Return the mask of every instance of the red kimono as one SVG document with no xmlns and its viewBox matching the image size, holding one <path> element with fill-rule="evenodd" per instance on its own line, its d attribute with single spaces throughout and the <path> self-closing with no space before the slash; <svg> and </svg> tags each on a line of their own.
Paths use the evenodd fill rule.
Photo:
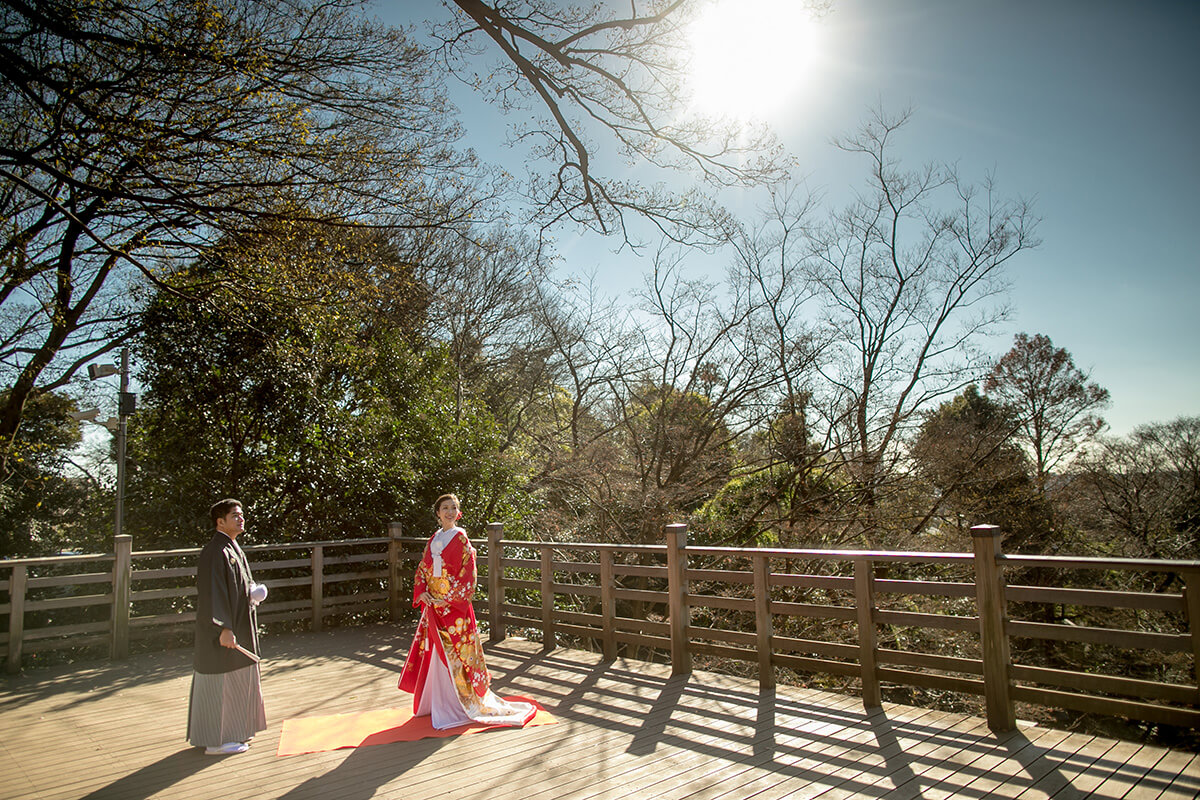
<svg viewBox="0 0 1200 800">
<path fill-rule="evenodd" d="M 426 545 L 422 559 L 416 570 L 413 606 L 423 608 L 417 630 L 399 681 L 399 688 L 414 694 L 414 714 L 431 714 L 433 727 L 446 728 L 473 723 L 496 725 L 525 725 L 537 711 L 530 703 L 504 701 L 490 691 L 490 677 L 485 662 L 472 603 L 477 579 L 475 551 L 461 527 L 435 533 Z M 421 606 L 420 598 L 425 592 L 444 603 Z"/>
</svg>

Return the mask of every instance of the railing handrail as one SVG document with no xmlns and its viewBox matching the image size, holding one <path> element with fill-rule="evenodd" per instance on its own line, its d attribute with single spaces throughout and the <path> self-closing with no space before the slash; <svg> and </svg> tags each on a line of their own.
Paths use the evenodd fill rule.
<svg viewBox="0 0 1200 800">
<path fill-rule="evenodd" d="M 310 549 L 315 546 L 331 547 L 385 544 L 391 540 L 387 537 L 370 537 L 350 540 L 320 540 L 300 542 L 243 544 L 242 549 L 247 552 L 263 552 L 275 550 L 297 550 Z M 95 554 L 70 554 L 50 556 L 25 557 L 0 559 L 0 569 L 18 565 L 32 566 L 111 561 L 116 558 L 116 553 L 99 553 Z M 199 554 L 204 546 L 195 546 L 186 548 L 132 551 L 132 558 L 178 557 Z M 416 537 L 404 537 L 414 541 Z"/>
<path fill-rule="evenodd" d="M 687 550 L 690 555 L 761 557 L 788 559 L 813 559 L 837 561 L 867 560 L 885 562 L 926 561 L 947 561 L 974 562 L 975 554 L 958 551 L 906 551 L 715 546 L 688 544 Z M 996 559 L 1005 566 L 1083 569 L 1120 569 L 1167 572 L 1200 570 L 1200 560 L 1012 554 L 1000 554 Z M 502 539 L 496 543 L 503 547 L 554 548 L 566 550 L 660 553 L 666 552 L 666 545 Z M 407 541 L 426 541 L 425 537 L 406 537 Z M 478 544 L 487 540 L 473 538 L 472 542 Z"/>
<path fill-rule="evenodd" d="M 238 544 L 246 552 L 267 552 L 277 550 L 303 550 L 318 546 L 322 547 L 355 546 L 385 544 L 391 541 L 386 537 L 373 537 L 349 540 L 319 540 L 300 542 L 246 544 Z M 203 549 L 202 545 L 197 547 L 163 550 L 133 551 L 133 558 L 168 557 L 198 554 Z"/>
<path fill-rule="evenodd" d="M 861 560 L 884 561 L 971 561 L 975 558 L 971 553 L 948 551 L 886 551 L 874 550 L 732 547 L 695 546 L 688 544 L 687 549 L 690 554 L 736 556 L 740 555 L 761 557 L 801 559 L 816 559 L 838 561 L 856 561 Z"/>
<path fill-rule="evenodd" d="M 102 553 L 100 554 L 78 554 L 36 557 L 27 557 L 0 559 L 0 568 L 7 568 L 17 566 L 53 565 L 72 563 L 104 562 L 115 560 L 116 553 Z"/>
<path fill-rule="evenodd" d="M 777 548 L 687 545 L 687 551 L 693 555 L 736 556 L 851 561 L 863 559 L 875 561 L 974 561 L 971 553 L 948 551 L 893 551 L 838 549 Z M 1017 554 L 1002 554 L 997 557 L 1002 564 L 1010 567 L 1092 569 L 1114 569 L 1144 571 L 1200 571 L 1200 559 L 1163 559 Z M 666 545 L 502 539 L 497 543 L 502 547 L 558 548 L 565 550 L 665 553 Z M 242 547 L 247 552 L 268 552 L 274 550 L 304 550 L 316 546 L 331 547 L 385 544 L 392 540 L 385 536 L 347 540 L 319 540 L 300 542 L 248 544 Z M 96 553 L 0 559 L 0 567 L 52 565 L 113 561 L 116 553 Z M 202 547 L 132 551 L 133 558 L 172 557 L 198 554 Z M 429 538 L 404 536 L 396 540 L 407 543 L 424 543 Z M 484 537 L 470 537 L 472 544 L 481 545 L 488 543 Z"/>
<path fill-rule="evenodd" d="M 1004 554 L 997 557 L 1004 566 L 1021 567 L 1042 567 L 1075 569 L 1128 570 L 1155 572 L 1200 571 L 1200 560 L 1179 560 L 1136 558 Z"/>
</svg>

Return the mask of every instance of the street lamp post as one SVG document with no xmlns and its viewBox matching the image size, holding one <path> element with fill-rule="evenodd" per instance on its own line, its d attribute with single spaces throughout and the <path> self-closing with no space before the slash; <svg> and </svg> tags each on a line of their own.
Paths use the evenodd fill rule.
<svg viewBox="0 0 1200 800">
<path fill-rule="evenodd" d="M 115 435 L 117 468 L 114 537 L 114 560 L 112 584 L 112 615 L 110 631 L 110 657 L 115 658 L 128 657 L 132 566 L 132 538 L 123 534 L 127 434 L 128 417 L 134 413 L 136 405 L 136 395 L 129 392 L 129 351 L 127 347 L 121 349 L 120 367 L 110 364 L 88 364 L 89 379 L 94 380 L 120 373 L 117 417 L 106 420 L 102 425 Z M 94 421 L 99 411 L 93 409 L 85 411 L 73 412 L 69 416 L 79 421 Z"/>
<path fill-rule="evenodd" d="M 123 530 L 127 435 L 128 418 L 136 409 L 136 394 L 129 392 L 129 349 L 126 347 L 121 349 L 120 367 L 110 364 L 88 364 L 89 379 L 94 380 L 116 374 L 120 375 L 120 386 L 118 400 L 118 413 L 115 420 L 111 419 L 102 424 L 115 434 L 116 441 L 116 462 L 117 466 L 115 518 L 114 527 L 115 535 L 119 537 Z M 86 414 L 72 414 L 76 419 L 91 419 L 96 415 L 86 411 Z"/>
<path fill-rule="evenodd" d="M 128 391 L 129 375 L 129 348 L 121 348 L 120 385 L 118 407 L 117 452 L 117 485 L 115 519 L 115 535 L 119 537 L 123 533 L 126 451 L 128 418 L 133 412 L 137 397 Z"/>
</svg>

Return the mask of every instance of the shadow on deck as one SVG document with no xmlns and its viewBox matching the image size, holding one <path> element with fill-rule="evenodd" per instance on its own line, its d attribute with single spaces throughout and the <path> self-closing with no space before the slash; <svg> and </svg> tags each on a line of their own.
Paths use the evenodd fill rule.
<svg viewBox="0 0 1200 800">
<path fill-rule="evenodd" d="M 1190 798 L 1200 796 L 1200 755 L 1024 725 L 1012 734 L 993 735 L 979 718 L 896 705 L 868 714 L 856 698 L 785 686 L 764 693 L 751 681 L 702 672 L 672 677 L 668 666 L 621 660 L 603 664 L 598 654 L 562 649 L 545 652 L 535 643 L 511 639 L 486 649 L 497 693 L 533 696 L 557 717 L 556 725 L 282 757 L 275 756 L 282 720 L 289 718 L 404 706 L 411 698 L 395 689 L 412 630 L 384 625 L 268 638 L 264 643 L 263 680 L 269 726 L 244 756 L 207 757 L 184 741 L 191 652 L 171 651 L 136 656 L 122 662 L 93 662 L 0 679 L 0 796 L 11 800 L 268 798 L 354 800 L 377 798 L 507 798 L 518 800 L 645 798 L 887 798 L 1004 797 Z"/>
</svg>

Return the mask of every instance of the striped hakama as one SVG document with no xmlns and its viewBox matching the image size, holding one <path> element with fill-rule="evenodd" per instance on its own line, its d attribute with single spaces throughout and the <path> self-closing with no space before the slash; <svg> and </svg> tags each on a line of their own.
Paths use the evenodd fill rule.
<svg viewBox="0 0 1200 800">
<path fill-rule="evenodd" d="M 211 674 L 194 672 L 190 692 L 187 738 L 192 746 L 215 747 L 232 742 L 245 742 L 267 727 L 258 664 L 227 672 Z"/>
</svg>

